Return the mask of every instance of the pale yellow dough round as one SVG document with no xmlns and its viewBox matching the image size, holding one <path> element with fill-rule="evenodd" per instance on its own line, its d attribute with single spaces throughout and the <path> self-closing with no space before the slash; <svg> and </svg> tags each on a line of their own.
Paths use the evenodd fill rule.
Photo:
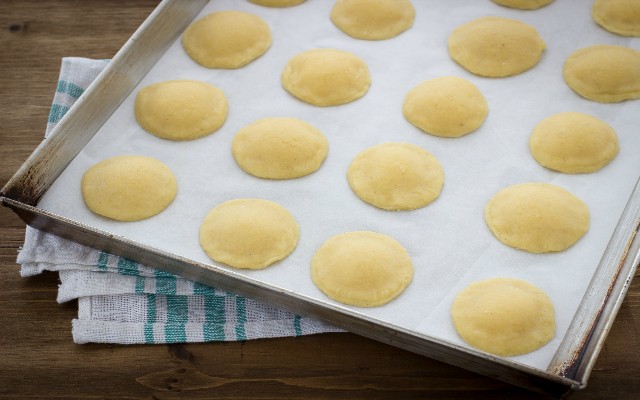
<svg viewBox="0 0 640 400">
<path fill-rule="evenodd" d="M 328 154 L 328 141 L 324 135 L 313 126 L 297 118 L 266 118 L 257 121 L 243 128 L 237 133 L 232 142 L 232 154 L 237 163 L 245 172 L 258 177 L 272 179 L 289 179 L 301 177 L 312 173 L 319 169 Z"/>
<path fill-rule="evenodd" d="M 640 36 L 640 1 L 634 0 L 595 0 L 592 9 L 592 17 L 596 23 L 606 30 L 624 36 L 628 36 L 635 37 Z"/>
<path fill-rule="evenodd" d="M 406 95 L 403 106 L 403 115 L 411 124 L 432 135 L 443 137 L 460 137 L 476 130 L 482 125 L 488 115 L 488 105 L 483 95 L 477 87 L 469 81 L 458 77 L 449 76 L 426 80 L 412 89 Z"/>
<path fill-rule="evenodd" d="M 331 49 L 313 49 L 298 54 L 287 63 L 281 76 L 282 85 L 289 93 L 301 100 L 316 106 L 334 106 L 351 102 L 363 96 L 369 89 L 371 82 L 369 71 L 365 62 L 354 54 L 346 51 Z"/>
<path fill-rule="evenodd" d="M 601 103 L 611 103 L 640 98 L 640 51 L 621 46 L 607 45 L 596 45 L 581 49 L 575 52 L 565 61 L 563 75 L 565 81 L 571 89 L 584 98 Z"/>
<path fill-rule="evenodd" d="M 367 203 L 386 210 L 413 210 L 426 206 L 439 197 L 444 183 L 444 172 L 438 160 L 429 152 L 415 145 L 406 143 L 384 143 L 369 148 L 358 154 L 350 164 L 347 174 L 348 181 L 351 188 L 357 196 Z"/>
<path fill-rule="evenodd" d="M 261 18 L 253 14 L 239 11 L 219 11 L 208 15 L 192 23 L 185 31 L 182 38 L 182 45 L 189 56 L 200 65 L 209 68 L 217 68 L 232 69 L 239 68 L 253 61 L 265 53 L 271 45 L 271 31 L 267 23 Z"/>
<path fill-rule="evenodd" d="M 413 277 L 413 267 L 411 259 L 404 247 L 394 239 L 386 235 L 374 232 L 364 231 L 354 231 L 335 236 L 327 240 L 314 254 L 311 265 L 311 276 L 314 283 L 320 290 L 333 300 L 350 305 L 362 307 L 373 307 L 382 305 L 390 302 L 402 293 L 410 283 Z"/>
<path fill-rule="evenodd" d="M 525 183 L 510 186 L 502 190 L 492 197 L 485 208 L 484 215 L 487 225 L 496 238 L 506 245 L 534 253 L 557 252 L 565 250 L 574 244 L 588 231 L 590 223 L 590 215 L 588 207 L 584 202 L 566 190 L 557 186 L 545 183 Z"/>
<path fill-rule="evenodd" d="M 554 307 L 550 298 L 540 289 L 524 280 L 508 278 L 495 278 L 472 283 L 458 293 L 452 305 L 451 314 L 454 327 L 462 339 L 470 345 L 480 350 L 499 356 L 508 357 L 526 354 L 539 349 L 552 340 L 555 335 L 555 324 Z"/>
<path fill-rule="evenodd" d="M 137 221 L 151 217 L 161 212 L 171 204 L 177 194 L 177 184 L 175 176 L 167 166 L 154 158 L 142 156 L 116 156 L 102 161 L 94 165 L 85 172 L 81 181 L 81 187 L 82 195 L 87 206 L 92 212 L 117 221 Z"/>
<path fill-rule="evenodd" d="M 545 49 L 546 45 L 535 28 L 518 20 L 501 17 L 488 16 L 479 18 L 460 26 L 453 31 L 448 40 L 449 53 L 453 60 L 473 74 L 488 77 L 506 77 L 519 74 L 532 68 L 539 62 Z"/>
<path fill-rule="evenodd" d="M 306 0 L 248 0 L 252 3 L 267 7 L 289 7 L 301 4 Z"/>
<path fill-rule="evenodd" d="M 213 260 L 239 269 L 261 269 L 285 258 L 296 248 L 299 238 L 299 226 L 295 219 L 285 208 L 274 202 L 261 199 L 235 199 L 223 203 L 215 207 L 208 213 L 200 227 L 200 245 L 208 256 Z"/>
<path fill-rule="evenodd" d="M 413 24 L 415 16 L 415 9 L 409 0 L 336 0 L 330 15 L 331 21 L 341 30 L 348 35 L 358 39 L 373 40 L 383 40 L 392 38 L 409 29 Z"/>
<path fill-rule="evenodd" d="M 586 114 L 575 112 L 566 112 L 550 116 L 538 123 L 531 134 L 529 143 L 531 152 L 535 160 L 543 166 L 557 171 L 570 174 L 589 173 L 597 171 L 611 162 L 618 155 L 619 147 L 616 133 L 610 125 L 595 117 Z"/>
<path fill-rule="evenodd" d="M 507 7 L 524 10 L 535 10 L 550 4 L 555 0 L 491 0 L 495 3 Z"/>
<path fill-rule="evenodd" d="M 173 140 L 190 140 L 197 139 L 210 134 L 218 130 L 226 120 L 228 112 L 228 105 L 226 97 L 220 89 L 208 83 L 194 80 L 173 80 L 153 84 L 145 87 L 137 94 L 134 107 L 135 116 L 140 126 L 148 132 L 161 138 Z"/>
</svg>

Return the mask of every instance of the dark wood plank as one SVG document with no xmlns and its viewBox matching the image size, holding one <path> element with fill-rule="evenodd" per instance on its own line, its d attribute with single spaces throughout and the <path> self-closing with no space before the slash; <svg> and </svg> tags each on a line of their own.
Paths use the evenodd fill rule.
<svg viewBox="0 0 640 400">
<path fill-rule="evenodd" d="M 260 340 L 238 343 L 139 346 L 75 345 L 71 338 L 71 321 L 77 313 L 76 303 L 56 304 L 57 275 L 50 273 L 27 279 L 19 277 L 15 258 L 24 236 L 23 223 L 7 209 L 1 208 L 0 216 L 0 399 L 139 399 L 202 399 L 207 398 L 250 399 L 302 398 L 315 399 L 410 399 L 414 398 L 479 399 L 539 399 L 545 397 L 476 374 L 350 334 L 329 334 L 298 338 Z M 4 184 L 42 139 L 62 57 L 71 55 L 95 58 L 111 58 L 158 3 L 152 0 L 118 1 L 78 0 L 74 1 L 2 0 L 0 4 L 0 136 L 0 183 Z M 637 399 L 640 388 L 640 280 L 636 277 L 598 360 L 587 389 L 570 396 L 576 399 Z"/>
</svg>

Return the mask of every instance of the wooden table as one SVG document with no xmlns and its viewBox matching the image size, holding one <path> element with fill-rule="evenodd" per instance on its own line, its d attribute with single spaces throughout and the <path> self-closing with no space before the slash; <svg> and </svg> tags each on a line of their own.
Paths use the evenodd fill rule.
<svg viewBox="0 0 640 400">
<path fill-rule="evenodd" d="M 27 279 L 20 278 L 15 258 L 23 239 L 24 225 L 12 212 L 2 206 L 0 216 L 0 399 L 53 398 L 78 399 L 100 398 L 127 399 L 227 398 L 242 399 L 298 398 L 373 399 L 443 398 L 488 399 L 511 398 L 536 399 L 543 396 L 445 364 L 347 333 L 229 343 L 130 346 L 100 345 L 77 345 L 72 342 L 70 321 L 77 315 L 77 304 L 56 304 L 57 275 L 50 273 Z M 62 57 L 111 58 L 158 3 L 153 0 L 118 1 L 82 0 L 0 0 L 0 133 L 0 185 L 5 183 L 42 139 Z M 571 394 L 574 399 L 636 399 L 640 397 L 640 280 L 636 277 L 615 322 L 593 372 L 587 389 Z"/>
</svg>

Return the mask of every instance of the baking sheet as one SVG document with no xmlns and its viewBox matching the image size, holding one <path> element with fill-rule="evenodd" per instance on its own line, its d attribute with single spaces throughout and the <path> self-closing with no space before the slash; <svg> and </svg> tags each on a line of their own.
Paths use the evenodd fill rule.
<svg viewBox="0 0 640 400">
<path fill-rule="evenodd" d="M 563 0 L 536 11 L 518 11 L 475 0 L 443 1 L 414 1 L 416 20 L 412 29 L 389 41 L 369 42 L 350 38 L 333 26 L 328 17 L 332 2 L 312 0 L 294 8 L 268 9 L 243 1 L 219 0 L 209 3 L 198 16 L 225 9 L 243 10 L 262 16 L 272 28 L 273 45 L 265 55 L 240 70 L 208 70 L 190 60 L 177 40 L 42 198 L 38 206 L 63 216 L 199 262 L 213 264 L 198 246 L 198 228 L 205 214 L 217 204 L 234 198 L 255 197 L 276 201 L 290 211 L 302 227 L 298 248 L 284 261 L 262 271 L 232 271 L 236 273 L 341 308 L 347 308 L 402 328 L 430 335 L 464 346 L 449 321 L 449 306 L 456 293 L 471 282 L 500 275 L 528 280 L 550 295 L 556 308 L 557 337 L 542 349 L 511 360 L 536 368 L 546 369 L 570 323 L 640 172 L 638 102 L 599 104 L 579 98 L 562 82 L 562 62 L 575 50 L 593 44 L 618 44 L 640 49 L 640 40 L 619 37 L 597 27 L 590 18 L 590 3 Z M 385 306 L 369 309 L 344 306 L 327 299 L 309 279 L 309 263 L 314 251 L 329 237 L 350 230 L 373 230 L 393 236 L 409 250 L 416 271 L 412 284 L 399 298 Z M 585 201 L 591 209 L 591 227 L 586 236 L 565 252 L 554 254 L 531 254 L 504 246 L 490 234 L 483 220 L 483 208 L 490 197 L 505 186 L 534 180 L 561 185 Z M 391 141 L 409 142 L 429 150 L 442 162 L 446 183 L 439 199 L 428 207 L 410 212 L 387 212 L 365 204 L 350 191 L 344 174 L 353 157 L 368 146 Z M 133 223 L 118 223 L 94 215 L 85 208 L 78 186 L 83 172 L 97 161 L 119 154 L 138 154 L 156 157 L 168 165 L 178 177 L 179 191 L 173 205 L 152 219 Z M 298 117 L 318 127 L 330 141 L 329 155 L 319 172 L 293 181 L 268 181 L 247 175 L 235 164 L 230 151 L 231 140 L 239 128 L 262 117 L 285 116 Z M 228 96 L 230 112 L 226 124 L 211 136 L 191 142 L 169 142 L 145 133 L 137 124 L 132 110 L 136 92 L 146 85 L 168 79 L 200 79 L 220 87 Z M 455 64 L 448 56 L 445 43 L 450 32 L 461 24 L 486 14 L 517 18 L 536 27 L 547 44 L 547 51 L 536 68 L 512 78 L 494 79 L 476 77 Z M 528 154 L 528 135 L 535 124 L 547 116 L 562 111 L 580 111 L 599 117 L 615 127 L 619 137 L 621 151 L 615 161 L 597 174 L 565 176 L 542 168 Z M 347 105 L 325 108 L 310 106 L 290 96 L 280 87 L 280 73 L 287 61 L 298 52 L 317 47 L 332 47 L 354 52 L 369 64 L 373 86 L 363 98 Z M 458 139 L 443 139 L 424 134 L 404 120 L 400 110 L 407 91 L 424 80 L 445 75 L 456 75 L 471 80 L 484 93 L 490 108 L 488 119 L 478 131 Z"/>
</svg>

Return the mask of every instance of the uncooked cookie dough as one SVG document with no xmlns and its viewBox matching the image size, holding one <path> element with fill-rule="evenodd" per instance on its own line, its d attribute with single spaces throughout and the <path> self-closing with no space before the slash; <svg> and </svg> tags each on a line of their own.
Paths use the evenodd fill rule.
<svg viewBox="0 0 640 400">
<path fill-rule="evenodd" d="M 315 172 L 321 165 L 328 153 L 328 142 L 325 136 L 313 126 L 301 120 L 294 118 L 266 118 L 257 121 L 241 129 L 233 139 L 232 148 L 232 154 L 237 163 L 245 172 L 258 177 L 272 179 L 289 179 L 301 177 Z"/>
<path fill-rule="evenodd" d="M 374 307 L 388 303 L 402 293 L 410 283 L 413 277 L 413 266 L 409 255 L 402 245 L 392 238 L 386 235 L 374 232 L 364 231 L 354 231 L 335 236 L 327 240 L 317 251 L 313 257 L 311 265 L 311 274 L 314 284 L 329 297 L 336 301 L 350 305 L 362 307 Z"/>
<path fill-rule="evenodd" d="M 547 5 L 553 2 L 555 0 L 491 0 L 495 3 L 504 6 L 517 9 L 528 10 L 533 10 L 538 9 Z"/>
<path fill-rule="evenodd" d="M 271 45 L 271 31 L 266 22 L 256 15 L 239 11 L 220 11 L 208 15 L 194 22 L 186 29 L 182 38 L 183 48 L 192 59 L 201 65 L 208 68 L 221 68 L 232 69 L 242 67 L 264 54 Z"/>
<path fill-rule="evenodd" d="M 349 166 L 347 174 L 348 181 L 351 188 L 357 196 L 367 203 L 386 210 L 412 210 L 423 207 L 433 202 L 440 194 L 444 181 L 444 172 L 438 160 L 429 152 L 415 145 L 406 143 L 383 143 L 369 148 L 358 154 Z"/>
<path fill-rule="evenodd" d="M 497 193 L 486 205 L 484 215 L 487 225 L 497 239 L 509 246 L 535 253 L 556 252 L 565 250 L 576 242 L 588 231 L 590 222 L 590 213 L 586 204 L 566 190 L 557 186 L 545 183 L 526 183 L 509 186 Z"/>
<path fill-rule="evenodd" d="M 603 103 L 613 103 L 631 99 L 640 98 L 640 51 L 621 46 L 607 45 L 595 45 L 578 50 L 569 57 L 564 64 L 563 77 L 569 87 L 581 96 L 590 100 Z"/>
<path fill-rule="evenodd" d="M 136 221 L 148 218 L 159 213 L 171 204 L 177 193 L 177 184 L 174 174 L 165 164 L 151 157 L 139 156 L 117 156 L 102 161 L 94 165 L 85 172 L 81 181 L 81 190 L 85 203 L 92 212 L 117 221 Z"/>
<path fill-rule="evenodd" d="M 451 312 L 453 324 L 460 337 L 471 346 L 489 353 L 505 357 L 516 356 L 532 352 L 542 347 L 555 337 L 555 322 L 553 302 L 541 289 L 523 280 L 507 278 L 494 278 L 473 283 L 458 293 L 452 305 Z"/>
<path fill-rule="evenodd" d="M 546 118 L 536 125 L 530 137 L 530 150 L 535 160 L 543 166 L 560 172 L 572 174 L 595 172 L 607 165 L 615 158 L 619 150 L 617 136 L 613 128 L 602 120 L 586 114 L 575 112 L 566 112 L 553 115 Z"/>
<path fill-rule="evenodd" d="M 449 76 L 426 80 L 409 91 L 405 98 L 403 106 L 403 115 L 411 124 L 432 135 L 444 137 L 459 137 L 467 134 L 479 128 L 487 117 L 488 111 L 488 105 L 482 93 L 469 81 L 458 77 Z"/>
<path fill-rule="evenodd" d="M 291 94 L 299 99 L 316 106 L 333 106 L 348 103 L 362 97 L 368 90 L 371 83 L 368 67 L 364 61 L 352 53 L 334 49 L 313 49 L 301 53 L 295 56 L 287 63 L 281 77 L 283 87 Z"/>
<path fill-rule="evenodd" d="M 634 0 L 596 0 L 593 5 L 592 10 L 592 17 L 596 23 L 608 31 L 624 36 L 640 36 L 640 1 Z"/>
<path fill-rule="evenodd" d="M 299 226 L 293 217 L 286 209 L 274 202 L 260 199 L 236 199 L 222 203 L 211 210 L 205 218 L 200 228 L 200 245 L 209 257 L 215 261 L 227 264 L 233 267 L 245 269 L 261 269 L 285 258 L 296 248 L 299 237 Z"/>
<path fill-rule="evenodd" d="M 449 53 L 453 60 L 472 73 L 487 77 L 506 77 L 518 74 L 528 70 L 535 66 L 540 60 L 545 49 L 545 44 L 535 28 L 518 20 L 492 16 L 488 16 L 473 20 L 455 29 L 449 37 L 448 42 Z"/>
<path fill-rule="evenodd" d="M 268 7 L 289 7 L 293 6 L 298 5 L 304 2 L 306 0 L 248 0 L 252 3 Z"/>
<path fill-rule="evenodd" d="M 381 40 L 393 38 L 411 27 L 415 16 L 415 9 L 409 0 L 336 0 L 330 15 L 331 20 L 340 30 L 357 39 L 374 40 Z"/>
<path fill-rule="evenodd" d="M 150 85 L 140 90 L 136 97 L 134 109 L 136 118 L 141 127 L 151 134 L 165 139 L 176 140 L 193 140 L 210 134 L 218 130 L 226 120 L 228 109 L 227 99 L 223 92 L 218 88 L 208 83 L 194 80 L 171 80 Z"/>
</svg>

